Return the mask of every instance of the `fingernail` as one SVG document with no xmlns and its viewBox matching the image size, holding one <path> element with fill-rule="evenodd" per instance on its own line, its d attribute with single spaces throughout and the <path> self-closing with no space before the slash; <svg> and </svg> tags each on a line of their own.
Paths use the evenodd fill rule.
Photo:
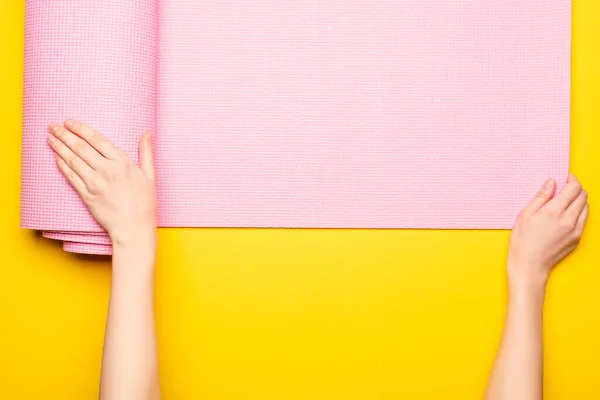
<svg viewBox="0 0 600 400">
<path fill-rule="evenodd" d="M 54 123 L 50 125 L 49 128 L 52 132 L 56 132 L 59 128 L 59 125 Z"/>
<path fill-rule="evenodd" d="M 549 178 L 545 181 L 545 182 L 544 186 L 549 189 L 551 189 L 553 184 L 553 179 Z"/>
<path fill-rule="evenodd" d="M 66 119 L 64 123 L 65 123 L 65 127 L 66 125 L 69 129 L 70 128 L 73 126 L 74 122 L 74 120 L 68 119 Z"/>
<path fill-rule="evenodd" d="M 48 134 L 48 137 L 47 138 L 49 142 L 53 142 L 57 139 L 56 138 L 53 134 Z"/>
</svg>

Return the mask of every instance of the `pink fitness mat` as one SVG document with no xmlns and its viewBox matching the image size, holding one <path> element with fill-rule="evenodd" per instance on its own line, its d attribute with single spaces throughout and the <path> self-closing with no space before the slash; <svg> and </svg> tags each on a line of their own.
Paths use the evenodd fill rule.
<svg viewBox="0 0 600 400">
<path fill-rule="evenodd" d="M 571 0 L 302 0 L 27 0 L 26 11 L 21 226 L 44 231 L 45 237 L 64 241 L 65 250 L 84 253 L 111 254 L 110 241 L 60 174 L 46 140 L 48 123 L 79 118 L 104 133 L 135 160 L 138 142 L 144 130 L 154 130 L 159 207 L 158 224 L 167 227 L 452 228 L 510 228 L 518 212 L 548 176 L 563 181 L 568 173 Z"/>
</svg>

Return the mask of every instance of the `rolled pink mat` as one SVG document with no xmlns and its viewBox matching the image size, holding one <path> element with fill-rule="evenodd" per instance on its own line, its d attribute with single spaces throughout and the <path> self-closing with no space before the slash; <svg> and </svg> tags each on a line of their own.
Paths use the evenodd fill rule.
<svg viewBox="0 0 600 400">
<path fill-rule="evenodd" d="M 46 235 L 58 239 L 62 231 L 63 240 L 74 240 L 83 243 L 92 241 L 90 234 L 106 243 L 107 238 L 102 228 L 98 226 L 76 193 L 71 189 L 54 164 L 54 155 L 47 144 L 48 124 L 70 118 L 81 119 L 101 131 L 133 159 L 137 160 L 137 141 L 145 130 L 156 128 L 157 54 L 157 0 L 100 2 L 92 0 L 28 0 L 26 4 L 23 131 L 22 164 L 21 227 L 53 232 Z M 70 244 L 64 246 L 71 251 L 84 250 L 89 247 Z M 100 249 L 106 254 L 106 246 Z M 81 234 L 74 238 L 74 232 Z"/>
<path fill-rule="evenodd" d="M 146 129 L 154 131 L 159 226 L 180 227 L 415 228 L 468 229 L 509 229 L 519 212 L 549 176 L 563 184 L 568 174 L 569 152 L 571 0 L 494 1 L 402 0 L 301 1 L 259 0 L 236 1 L 194 0 L 101 1 L 93 0 L 28 0 L 26 8 L 21 225 L 63 240 L 67 251 L 108 252 L 105 235 L 55 166 L 54 156 L 46 141 L 48 123 L 76 117 L 99 130 L 137 162 L 137 142 Z"/>
<path fill-rule="evenodd" d="M 77 242 L 64 241 L 63 244 L 63 250 L 73 253 L 85 254 L 94 255 L 112 255 L 112 246 L 108 245 L 96 244 Z"/>
<path fill-rule="evenodd" d="M 75 242 L 93 244 L 111 245 L 111 240 L 107 235 L 86 233 L 72 233 L 44 231 L 42 234 L 43 237 L 55 240 Z"/>
</svg>

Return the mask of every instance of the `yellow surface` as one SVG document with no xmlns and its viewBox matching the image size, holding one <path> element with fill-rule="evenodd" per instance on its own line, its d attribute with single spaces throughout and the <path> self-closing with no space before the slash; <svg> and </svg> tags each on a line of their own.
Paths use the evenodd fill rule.
<svg viewBox="0 0 600 400">
<path fill-rule="evenodd" d="M 506 287 L 503 262 L 508 232 L 372 231 L 161 229 L 156 301 L 162 382 L 164 399 L 481 399 L 503 324 Z M 0 0 L 0 399 L 92 399 L 96 397 L 110 280 L 109 262 L 65 254 L 59 245 L 18 227 L 23 43 L 23 0 Z M 572 168 L 590 192 L 592 214 L 581 248 L 553 274 L 546 303 L 545 320 L 546 399 L 600 399 L 600 263 L 600 222 L 595 211 L 600 207 L 600 3 L 595 0 L 574 0 Z"/>
</svg>

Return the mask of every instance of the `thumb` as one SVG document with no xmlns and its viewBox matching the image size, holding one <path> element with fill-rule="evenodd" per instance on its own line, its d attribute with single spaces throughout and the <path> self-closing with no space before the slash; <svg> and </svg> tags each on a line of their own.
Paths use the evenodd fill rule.
<svg viewBox="0 0 600 400">
<path fill-rule="evenodd" d="M 155 180 L 154 159 L 152 144 L 152 135 L 150 131 L 145 132 L 140 141 L 139 145 L 140 167 L 145 174 L 153 181 Z"/>
<path fill-rule="evenodd" d="M 527 213 L 532 214 L 539 210 L 547 203 L 552 199 L 556 191 L 556 182 L 552 179 L 547 179 L 543 186 L 542 186 L 533 199 L 525 209 L 524 211 Z"/>
</svg>

